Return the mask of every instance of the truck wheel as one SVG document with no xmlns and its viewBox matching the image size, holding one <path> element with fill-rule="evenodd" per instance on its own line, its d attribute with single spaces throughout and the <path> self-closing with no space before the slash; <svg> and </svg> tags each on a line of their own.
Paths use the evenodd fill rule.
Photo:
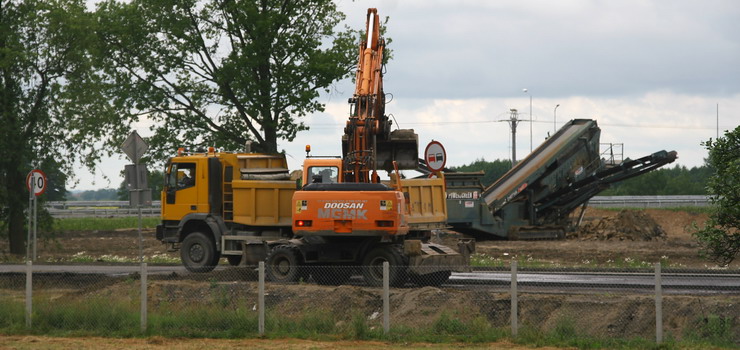
<svg viewBox="0 0 740 350">
<path fill-rule="evenodd" d="M 399 287 L 404 285 L 408 277 L 406 270 L 408 265 L 405 257 L 402 253 L 402 248 L 395 245 L 389 245 L 385 246 L 380 246 L 373 249 L 364 257 L 362 264 L 363 277 L 366 283 L 371 286 L 382 286 L 383 282 L 383 263 L 387 261 L 389 264 L 389 282 L 390 286 Z"/>
<path fill-rule="evenodd" d="M 303 268 L 300 264 L 299 253 L 295 247 L 288 245 L 279 245 L 272 249 L 266 259 L 266 272 L 267 278 L 271 281 L 281 283 L 292 283 L 297 282 L 299 278 L 304 277 L 301 273 Z"/>
<path fill-rule="evenodd" d="M 311 268 L 311 275 L 316 283 L 322 285 L 340 285 L 346 283 L 349 279 L 351 277 L 353 268 L 346 266 L 317 266 Z"/>
<path fill-rule="evenodd" d="M 242 255 L 230 255 L 226 256 L 228 263 L 232 266 L 237 266 L 241 263 L 242 257 Z"/>
<path fill-rule="evenodd" d="M 192 272 L 209 272 L 213 270 L 218 263 L 220 255 L 216 250 L 213 240 L 201 232 L 192 232 L 185 237 L 180 249 L 181 259 L 186 269 Z"/>
<path fill-rule="evenodd" d="M 413 274 L 410 276 L 410 280 L 414 283 L 420 286 L 432 286 L 436 287 L 440 286 L 445 283 L 449 278 L 452 272 L 448 271 L 439 271 L 428 274 L 421 275 Z"/>
</svg>

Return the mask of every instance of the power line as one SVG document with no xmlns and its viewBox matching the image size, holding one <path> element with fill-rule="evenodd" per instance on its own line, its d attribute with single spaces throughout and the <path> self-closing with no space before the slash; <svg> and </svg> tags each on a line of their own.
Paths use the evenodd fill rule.
<svg viewBox="0 0 740 350">
<path fill-rule="evenodd" d="M 688 125 L 641 125 L 637 124 L 633 125 L 625 124 L 597 123 L 601 126 L 633 128 L 658 129 L 689 129 L 694 130 L 698 129 L 705 130 L 715 130 L 715 126 L 707 126 L 707 127 Z M 498 123 L 501 120 L 479 120 L 475 121 L 457 121 L 435 122 L 428 122 L 404 123 L 404 125 L 418 126 L 431 125 L 453 125 L 476 124 Z M 344 124 L 334 123 L 315 123 L 308 126 L 314 128 L 328 128 L 343 127 Z M 550 121 L 542 121 L 534 120 L 533 123 L 550 123 Z M 723 125 L 719 128 L 732 128 L 730 125 Z"/>
</svg>

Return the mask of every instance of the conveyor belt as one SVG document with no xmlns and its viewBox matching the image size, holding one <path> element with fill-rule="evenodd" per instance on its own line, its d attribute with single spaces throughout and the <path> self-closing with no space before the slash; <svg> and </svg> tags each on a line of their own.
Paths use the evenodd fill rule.
<svg viewBox="0 0 740 350">
<path fill-rule="evenodd" d="M 557 133 L 547 140 L 532 153 L 521 161 L 514 167 L 484 191 L 483 198 L 486 203 L 490 206 L 497 202 L 499 207 L 506 203 L 505 198 L 522 190 L 522 186 L 533 180 L 545 171 L 545 167 L 568 147 L 573 147 L 574 143 L 590 129 L 596 127 L 596 121 L 587 119 L 577 119 L 571 121 L 558 131 Z"/>
</svg>

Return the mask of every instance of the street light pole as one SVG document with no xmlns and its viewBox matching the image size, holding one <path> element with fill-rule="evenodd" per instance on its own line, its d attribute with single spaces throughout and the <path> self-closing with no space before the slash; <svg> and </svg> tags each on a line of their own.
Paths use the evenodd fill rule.
<svg viewBox="0 0 740 350">
<path fill-rule="evenodd" d="M 557 104 L 554 109 L 554 127 L 553 136 L 556 131 L 556 114 L 557 108 L 561 105 Z"/>
<path fill-rule="evenodd" d="M 530 153 L 531 153 L 533 149 L 532 134 L 533 134 L 532 129 L 533 120 L 532 117 L 532 95 L 529 93 L 527 88 L 525 88 L 524 87 L 523 92 L 529 95 L 530 99 L 530 111 L 529 115 L 530 119 Z"/>
</svg>

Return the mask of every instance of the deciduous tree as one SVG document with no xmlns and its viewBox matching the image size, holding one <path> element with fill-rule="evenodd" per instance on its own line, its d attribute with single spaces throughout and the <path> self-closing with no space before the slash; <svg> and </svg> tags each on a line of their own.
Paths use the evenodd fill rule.
<svg viewBox="0 0 740 350">
<path fill-rule="evenodd" d="M 106 136 L 117 132 L 124 126 L 108 107 L 107 98 L 99 94 L 102 82 L 93 69 L 90 51 L 94 22 L 86 12 L 84 0 L 0 0 L 0 126 L 0 195 L 1 221 L 6 223 L 2 234 L 7 232 L 11 254 L 25 254 L 24 210 L 27 206 L 28 194 L 24 184 L 26 175 L 31 168 L 38 166 L 46 159 L 58 167 L 54 172 L 71 173 L 76 161 L 92 166 L 101 154 L 100 149 L 106 147 Z M 65 179 L 52 178 L 50 182 L 63 185 Z"/>
<path fill-rule="evenodd" d="M 97 11 L 105 72 L 116 85 L 115 104 L 133 120 L 147 119 L 153 123 L 154 136 L 149 139 L 153 159 L 169 157 L 177 147 L 203 148 L 213 146 L 231 150 L 241 149 L 246 141 L 254 141 L 257 151 L 278 152 L 278 140 L 293 140 L 297 132 L 308 129 L 298 118 L 325 108 L 317 99 L 321 91 L 329 89 L 332 83 L 351 74 L 358 53 L 356 32 L 348 29 L 338 32 L 336 28 L 344 16 L 331 0 L 255 1 L 215 0 L 209 1 L 187 0 L 141 0 L 123 1 L 109 0 L 98 5 Z"/>
<path fill-rule="evenodd" d="M 715 140 L 711 139 L 703 143 L 709 154 L 706 163 L 716 171 L 708 181 L 708 191 L 711 195 L 711 200 L 713 207 L 713 212 L 704 227 L 697 231 L 695 235 L 702 247 L 702 253 L 712 260 L 724 265 L 728 264 L 740 255 L 740 125 L 733 130 L 726 132 L 724 136 Z"/>
</svg>

